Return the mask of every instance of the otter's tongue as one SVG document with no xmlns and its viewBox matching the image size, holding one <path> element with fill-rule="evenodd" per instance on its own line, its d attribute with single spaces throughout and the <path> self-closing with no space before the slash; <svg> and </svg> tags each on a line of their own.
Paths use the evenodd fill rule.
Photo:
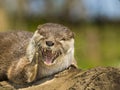
<svg viewBox="0 0 120 90">
<path fill-rule="evenodd" d="M 47 64 L 51 64 L 52 63 L 52 59 L 48 57 L 47 58 L 46 56 L 45 61 Z"/>
</svg>

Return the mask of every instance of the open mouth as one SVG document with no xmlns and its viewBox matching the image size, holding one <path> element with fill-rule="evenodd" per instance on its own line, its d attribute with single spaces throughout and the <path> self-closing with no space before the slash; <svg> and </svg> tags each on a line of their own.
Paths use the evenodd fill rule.
<svg viewBox="0 0 120 90">
<path fill-rule="evenodd" d="M 51 65 L 53 64 L 58 57 L 62 54 L 60 50 L 56 51 L 51 50 L 53 49 L 41 48 L 42 56 L 44 64 Z"/>
</svg>

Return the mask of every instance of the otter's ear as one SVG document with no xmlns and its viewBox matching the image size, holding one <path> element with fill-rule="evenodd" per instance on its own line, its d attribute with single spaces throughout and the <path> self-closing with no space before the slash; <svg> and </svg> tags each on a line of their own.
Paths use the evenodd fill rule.
<svg viewBox="0 0 120 90">
<path fill-rule="evenodd" d="M 40 35 L 40 33 L 42 25 L 38 25 L 37 30 Z"/>
<path fill-rule="evenodd" d="M 69 35 L 70 38 L 74 38 L 75 34 L 75 33 L 71 31 L 68 35 Z"/>
<path fill-rule="evenodd" d="M 37 29 L 39 29 L 37 30 L 41 29 L 41 26 L 43 25 L 38 25 Z"/>
</svg>

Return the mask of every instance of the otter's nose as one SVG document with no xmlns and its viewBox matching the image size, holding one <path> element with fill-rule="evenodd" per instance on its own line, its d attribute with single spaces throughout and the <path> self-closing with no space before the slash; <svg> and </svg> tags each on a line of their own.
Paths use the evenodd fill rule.
<svg viewBox="0 0 120 90">
<path fill-rule="evenodd" d="M 50 41 L 46 41 L 46 45 L 49 46 L 53 46 L 54 44 L 54 42 Z"/>
</svg>

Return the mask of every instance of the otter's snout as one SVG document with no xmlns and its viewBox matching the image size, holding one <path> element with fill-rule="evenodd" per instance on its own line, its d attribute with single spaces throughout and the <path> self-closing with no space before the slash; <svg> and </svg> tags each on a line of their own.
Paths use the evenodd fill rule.
<svg viewBox="0 0 120 90">
<path fill-rule="evenodd" d="M 46 41 L 46 45 L 49 46 L 53 46 L 54 44 L 54 42 L 52 41 Z"/>
</svg>

